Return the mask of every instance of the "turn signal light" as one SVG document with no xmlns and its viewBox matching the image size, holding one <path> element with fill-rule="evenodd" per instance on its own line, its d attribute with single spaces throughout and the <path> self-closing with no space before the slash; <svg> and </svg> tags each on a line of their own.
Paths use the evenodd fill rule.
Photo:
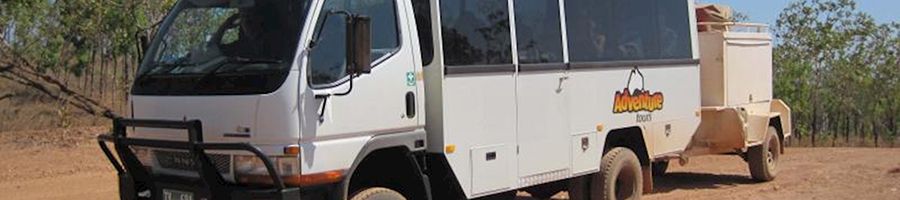
<svg viewBox="0 0 900 200">
<path fill-rule="evenodd" d="M 284 154 L 287 155 L 299 155 L 301 151 L 301 149 L 299 146 L 293 145 L 295 146 L 288 146 L 284 148 Z"/>
<path fill-rule="evenodd" d="M 282 176 L 284 183 L 288 186 L 301 187 L 319 185 L 340 182 L 344 177 L 344 170 L 336 170 L 332 171 L 328 171 L 320 173 L 311 174 L 303 175 L 296 175 Z M 259 184 L 269 185 L 273 184 L 272 179 L 267 175 L 246 175 L 238 177 L 238 181 L 242 183 Z"/>
<path fill-rule="evenodd" d="M 450 144 L 452 145 L 447 145 L 445 148 L 445 152 L 449 154 L 450 154 L 454 153 L 456 149 L 456 145 L 454 145 Z"/>
</svg>

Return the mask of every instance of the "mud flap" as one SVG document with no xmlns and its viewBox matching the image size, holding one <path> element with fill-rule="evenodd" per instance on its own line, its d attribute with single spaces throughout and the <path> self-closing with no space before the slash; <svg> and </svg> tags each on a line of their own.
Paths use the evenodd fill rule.
<svg viewBox="0 0 900 200">
<path fill-rule="evenodd" d="M 643 194 L 648 194 L 652 192 L 653 190 L 653 183 L 652 168 L 649 164 L 648 166 L 642 166 L 643 189 Z"/>
</svg>

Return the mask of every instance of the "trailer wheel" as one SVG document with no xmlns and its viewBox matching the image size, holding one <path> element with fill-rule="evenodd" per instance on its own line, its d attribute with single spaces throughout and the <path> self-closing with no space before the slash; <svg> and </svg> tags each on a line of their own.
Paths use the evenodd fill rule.
<svg viewBox="0 0 900 200">
<path fill-rule="evenodd" d="M 643 180 L 641 166 L 637 156 L 629 148 L 617 147 L 612 149 L 603 156 L 600 168 L 600 172 L 593 177 L 595 177 L 591 183 L 591 196 L 598 199 L 607 200 L 640 199 L 643 191 Z"/>
<path fill-rule="evenodd" d="M 381 187 L 371 187 L 373 188 L 368 188 L 357 193 L 352 196 L 351 200 L 406 200 L 406 198 L 400 193 L 390 189 Z"/>
<path fill-rule="evenodd" d="M 652 170 L 653 176 L 661 176 L 665 174 L 669 165 L 669 161 L 659 161 L 657 162 L 653 162 L 652 165 Z"/>
<path fill-rule="evenodd" d="M 777 167 L 781 146 L 780 140 L 777 135 L 777 130 L 773 127 L 769 127 L 767 131 L 767 140 L 763 144 L 755 146 L 749 148 L 748 153 L 748 162 L 751 175 L 754 180 L 761 181 L 771 181 L 777 176 Z"/>
</svg>

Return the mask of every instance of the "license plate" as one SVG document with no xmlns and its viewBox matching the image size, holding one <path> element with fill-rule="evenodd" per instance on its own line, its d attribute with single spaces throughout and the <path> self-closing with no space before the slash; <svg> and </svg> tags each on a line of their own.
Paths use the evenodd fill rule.
<svg viewBox="0 0 900 200">
<path fill-rule="evenodd" d="M 163 189 L 163 199 L 166 200 L 193 200 L 193 193 L 184 191 L 175 190 L 167 189 Z"/>
</svg>

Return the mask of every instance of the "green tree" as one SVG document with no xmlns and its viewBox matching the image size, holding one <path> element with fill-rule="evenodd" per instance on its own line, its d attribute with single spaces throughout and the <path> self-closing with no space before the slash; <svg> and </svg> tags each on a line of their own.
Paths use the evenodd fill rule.
<svg viewBox="0 0 900 200">
<path fill-rule="evenodd" d="M 829 135 L 833 138 L 840 132 L 863 134 L 867 130 L 855 131 L 867 126 L 877 143 L 881 131 L 891 131 L 890 136 L 896 135 L 896 115 L 900 114 L 896 108 L 897 66 L 898 29 L 896 24 L 878 25 L 869 14 L 856 10 L 856 3 L 851 0 L 804 0 L 791 3 L 779 16 L 774 31 L 779 42 L 774 50 L 775 68 L 775 93 L 777 97 L 784 99 L 793 107 L 797 132 L 801 136 L 808 135 L 814 145 L 817 138 Z"/>
<path fill-rule="evenodd" d="M 0 58 L 0 78 L 31 87 L 45 94 L 71 104 L 90 113 L 109 117 L 113 116 L 108 106 L 77 91 L 61 81 L 59 75 L 73 74 L 79 76 L 84 75 L 87 69 L 98 66 L 107 67 L 106 61 L 113 60 L 117 61 L 125 58 L 137 56 L 135 33 L 149 28 L 163 17 L 166 11 L 174 4 L 175 0 L 150 1 L 132 0 L 67 0 L 63 1 L 5 0 L 0 2 Z M 100 76 L 100 80 L 104 80 L 105 76 Z"/>
</svg>

